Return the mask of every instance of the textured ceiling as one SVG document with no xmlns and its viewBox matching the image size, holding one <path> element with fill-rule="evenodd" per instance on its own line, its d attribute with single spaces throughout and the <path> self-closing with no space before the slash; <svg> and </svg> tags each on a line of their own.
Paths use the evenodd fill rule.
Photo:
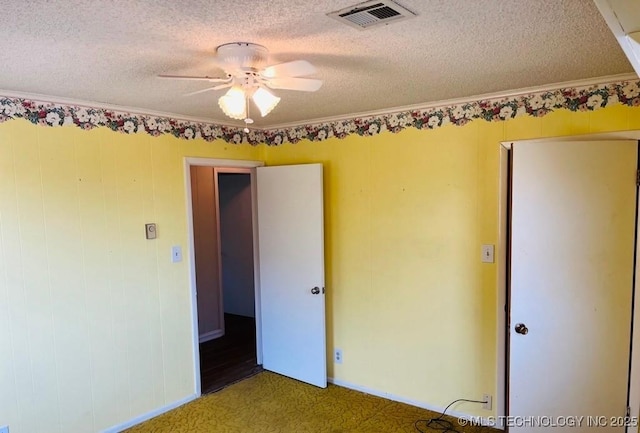
<svg viewBox="0 0 640 433">
<path fill-rule="evenodd" d="M 140 110 L 172 113 L 179 117 L 193 117 L 233 124 L 219 109 L 216 101 L 222 90 L 187 97 L 183 95 L 209 86 L 206 82 L 159 80 L 156 74 L 220 75 L 210 61 L 217 45 L 237 41 L 256 42 L 270 49 L 272 63 L 301 59 L 311 61 L 318 69 L 317 77 L 325 81 L 318 93 L 275 91 L 283 100 L 265 119 L 256 119 L 256 125 L 261 127 L 365 112 L 568 81 L 634 72 L 628 61 L 591 0 L 398 0 L 402 5 L 419 14 L 416 18 L 363 31 L 346 26 L 325 15 L 358 2 L 347 0 L 193 1 L 157 0 L 71 1 L 4 1 L 0 18 L 0 89 L 96 103 L 133 107 Z"/>
</svg>

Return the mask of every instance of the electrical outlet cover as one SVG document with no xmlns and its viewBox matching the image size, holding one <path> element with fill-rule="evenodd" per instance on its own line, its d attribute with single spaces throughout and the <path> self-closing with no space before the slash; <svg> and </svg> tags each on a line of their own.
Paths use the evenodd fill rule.
<svg viewBox="0 0 640 433">
<path fill-rule="evenodd" d="M 484 394 L 482 400 L 484 402 L 482 406 L 483 409 L 488 410 L 492 410 L 492 396 L 488 394 Z"/>
</svg>

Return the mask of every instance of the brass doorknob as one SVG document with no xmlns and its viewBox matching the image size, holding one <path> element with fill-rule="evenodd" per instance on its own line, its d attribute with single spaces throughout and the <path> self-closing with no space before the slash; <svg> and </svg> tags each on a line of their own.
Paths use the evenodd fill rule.
<svg viewBox="0 0 640 433">
<path fill-rule="evenodd" d="M 528 332 L 528 328 L 523 323 L 519 323 L 515 325 L 515 332 L 519 334 L 526 335 Z"/>
</svg>

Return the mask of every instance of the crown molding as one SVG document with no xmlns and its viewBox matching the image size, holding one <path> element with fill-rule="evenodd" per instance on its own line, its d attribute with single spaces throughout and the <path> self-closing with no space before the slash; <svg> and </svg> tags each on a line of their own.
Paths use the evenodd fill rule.
<svg viewBox="0 0 640 433">
<path fill-rule="evenodd" d="M 377 110 L 347 114 L 322 118 L 316 118 L 287 123 L 276 124 L 262 127 L 261 130 L 279 129 L 292 128 L 310 124 L 327 123 L 352 119 L 378 116 L 416 110 L 424 110 L 468 103 L 483 100 L 490 100 L 509 98 L 534 93 L 541 93 L 566 88 L 574 88 L 605 84 L 638 79 L 638 75 L 634 73 L 621 74 L 555 83 L 546 85 L 523 88 L 500 92 L 489 93 L 453 99 L 435 101 L 427 103 L 399 106 Z"/>
<path fill-rule="evenodd" d="M 423 129 L 433 129 L 448 125 L 462 126 L 471 121 L 479 119 L 491 122 L 504 121 L 523 116 L 540 117 L 561 109 L 572 111 L 592 111 L 618 104 L 635 107 L 640 106 L 640 80 L 632 73 L 519 89 L 506 92 L 478 95 L 474 97 L 455 99 L 368 112 L 292 123 L 288 126 L 284 125 L 244 130 L 244 127 L 214 123 L 210 120 L 184 117 L 169 113 L 151 112 L 134 108 L 61 98 L 52 98 L 45 95 L 5 92 L 14 97 L 0 95 L 0 122 L 21 118 L 42 126 L 74 126 L 84 129 L 103 127 L 126 134 L 146 133 L 152 136 L 167 134 L 186 140 L 202 138 L 207 141 L 222 140 L 229 143 L 276 146 L 285 143 L 296 143 L 302 140 L 321 141 L 331 138 L 341 139 L 350 135 L 373 136 L 385 131 L 396 133 L 408 128 Z"/>
<path fill-rule="evenodd" d="M 466 97 L 408 105 L 320 118 L 315 118 L 271 125 L 264 125 L 260 127 L 252 126 L 248 128 L 254 131 L 262 131 L 300 127 L 306 125 L 320 124 L 359 118 L 378 116 L 416 110 L 424 110 L 468 103 L 483 100 L 493 100 L 514 97 L 534 93 L 540 93 L 565 88 L 584 87 L 638 79 L 638 75 L 634 73 L 626 73 L 578 80 L 569 81 L 517 89 L 507 91 L 482 94 Z M 218 120 L 184 115 L 176 113 L 147 110 L 143 108 L 111 104 L 42 94 L 22 92 L 0 89 L 0 95 L 7 97 L 32 100 L 41 102 L 90 108 L 97 108 L 119 112 L 173 119 L 190 122 L 216 125 L 241 130 L 246 126 Z"/>
<path fill-rule="evenodd" d="M 155 111 L 137 107 L 125 106 L 85 100 L 61 97 L 35 93 L 19 92 L 8 90 L 0 89 L 0 95 L 5 97 L 31 100 L 39 102 L 88 108 L 108 110 L 125 113 L 138 114 L 138 115 L 172 119 L 196 123 L 214 124 L 231 128 L 244 128 L 244 125 L 240 126 L 229 122 L 220 121 L 209 119 L 168 112 Z"/>
</svg>

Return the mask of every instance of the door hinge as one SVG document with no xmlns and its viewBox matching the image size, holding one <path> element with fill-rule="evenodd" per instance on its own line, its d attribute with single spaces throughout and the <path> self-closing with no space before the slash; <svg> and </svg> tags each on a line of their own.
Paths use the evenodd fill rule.
<svg viewBox="0 0 640 433">
<path fill-rule="evenodd" d="M 630 408 L 628 405 L 626 409 L 626 414 L 625 416 L 627 419 L 630 418 Z"/>
<path fill-rule="evenodd" d="M 637 170 L 636 181 L 636 186 L 640 186 L 640 170 Z"/>
</svg>

